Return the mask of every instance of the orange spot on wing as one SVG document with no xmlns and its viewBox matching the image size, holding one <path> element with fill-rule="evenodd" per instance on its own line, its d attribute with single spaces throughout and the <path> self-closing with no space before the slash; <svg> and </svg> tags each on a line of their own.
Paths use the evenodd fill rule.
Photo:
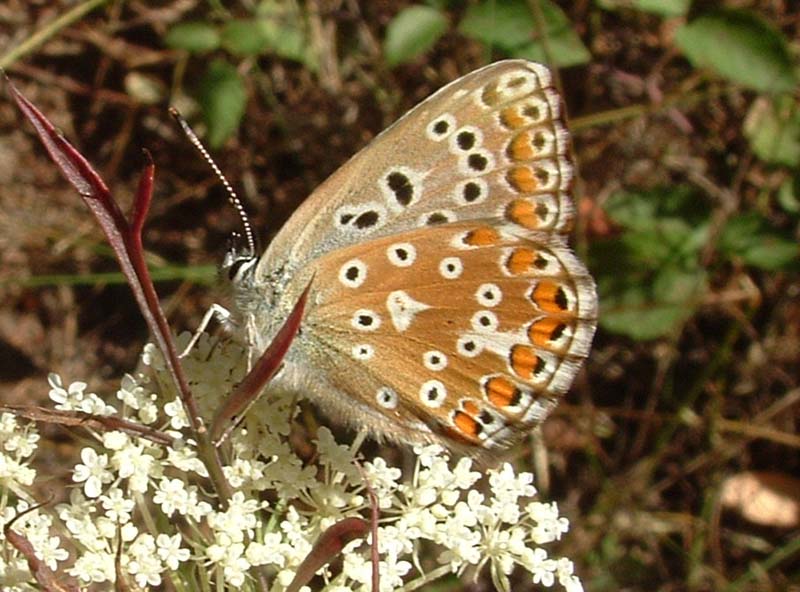
<svg viewBox="0 0 800 592">
<path fill-rule="evenodd" d="M 482 426 L 473 417 L 462 411 L 455 411 L 453 417 L 453 421 L 456 428 L 461 434 L 469 439 L 475 440 L 482 430 Z"/>
<path fill-rule="evenodd" d="M 521 395 L 520 391 L 512 382 L 505 378 L 500 376 L 489 379 L 484 386 L 485 392 L 488 399 L 492 404 L 499 408 L 504 408 L 517 405 Z"/>
<path fill-rule="evenodd" d="M 510 361 L 512 370 L 520 377 L 527 380 L 532 380 L 535 374 L 542 370 L 544 366 L 544 362 L 535 352 L 532 347 L 523 345 L 514 345 L 511 350 Z"/>
<path fill-rule="evenodd" d="M 507 154 L 512 160 L 519 161 L 524 161 L 533 159 L 536 155 L 536 153 L 533 148 L 532 139 L 528 132 L 523 132 L 514 137 L 508 146 Z"/>
<path fill-rule="evenodd" d="M 536 306 L 542 311 L 554 313 L 562 313 L 568 310 L 568 304 L 564 290 L 558 283 L 547 280 L 543 280 L 538 282 L 531 294 L 531 299 Z"/>
<path fill-rule="evenodd" d="M 493 228 L 487 226 L 483 226 L 470 231 L 464 236 L 463 241 L 464 244 L 477 247 L 494 245 L 498 243 L 500 238 L 499 233 Z"/>
<path fill-rule="evenodd" d="M 539 181 L 533 170 L 529 167 L 525 166 L 518 166 L 510 169 L 506 175 L 506 179 L 513 189 L 522 193 L 533 193 L 539 188 Z"/>
<path fill-rule="evenodd" d="M 562 322 L 555 318 L 549 317 L 538 320 L 532 323 L 528 330 L 528 338 L 532 344 L 539 347 L 546 347 L 550 341 L 558 339 L 561 335 L 566 327 Z"/>
<path fill-rule="evenodd" d="M 462 402 L 462 410 L 468 414 L 473 416 L 477 416 L 480 411 L 480 409 L 474 401 L 466 400 Z"/>
<path fill-rule="evenodd" d="M 475 437 L 469 437 L 464 433 L 461 432 L 458 428 L 446 426 L 441 426 L 439 430 L 442 436 L 449 440 L 472 446 L 480 445 L 480 441 Z"/>
<path fill-rule="evenodd" d="M 533 271 L 534 268 L 543 269 L 547 266 L 547 260 L 542 257 L 535 251 L 531 249 L 523 247 L 519 247 L 514 249 L 506 260 L 506 267 L 509 273 L 513 275 L 521 275 Z"/>
<path fill-rule="evenodd" d="M 507 206 L 506 213 L 509 220 L 525 228 L 533 230 L 539 228 L 539 216 L 534 205 L 526 199 L 518 199 L 513 201 Z"/>
<path fill-rule="evenodd" d="M 501 124 L 508 129 L 517 129 L 524 126 L 527 122 L 525 117 L 521 116 L 518 109 L 514 106 L 501 110 L 500 117 Z"/>
</svg>

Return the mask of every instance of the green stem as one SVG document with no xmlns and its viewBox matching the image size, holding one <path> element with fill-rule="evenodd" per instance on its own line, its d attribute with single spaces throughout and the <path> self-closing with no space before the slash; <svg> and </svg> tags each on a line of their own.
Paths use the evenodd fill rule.
<svg viewBox="0 0 800 592">
<path fill-rule="evenodd" d="M 65 13 L 40 29 L 21 43 L 4 54 L 0 58 L 0 69 L 4 68 L 8 68 L 15 63 L 18 59 L 34 50 L 61 31 L 61 30 L 78 21 L 94 9 L 101 6 L 110 0 L 87 0 L 82 4 L 78 5 L 71 10 Z"/>
<path fill-rule="evenodd" d="M 405 585 L 401 588 L 402 592 L 410 592 L 419 588 L 452 572 L 452 569 L 450 565 L 443 565 L 412 581 Z"/>
</svg>

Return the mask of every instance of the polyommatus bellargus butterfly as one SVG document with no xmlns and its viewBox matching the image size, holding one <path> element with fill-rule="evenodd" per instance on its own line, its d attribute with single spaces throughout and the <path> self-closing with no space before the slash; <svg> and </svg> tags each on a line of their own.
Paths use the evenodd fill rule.
<svg viewBox="0 0 800 592">
<path fill-rule="evenodd" d="M 561 118 L 561 101 L 546 66 L 518 59 L 491 64 L 452 82 L 415 107 L 337 171 L 304 202 L 260 258 L 250 248 L 229 253 L 224 266 L 233 281 L 236 302 L 255 353 L 263 351 L 310 281 L 311 287 L 301 328 L 272 387 L 304 392 L 338 418 L 378 436 L 410 443 L 438 442 L 470 455 L 490 457 L 513 444 L 543 419 L 569 387 L 590 347 L 598 316 L 594 280 L 566 244 L 576 211 L 569 193 L 573 169 L 569 154 L 569 137 Z"/>
</svg>

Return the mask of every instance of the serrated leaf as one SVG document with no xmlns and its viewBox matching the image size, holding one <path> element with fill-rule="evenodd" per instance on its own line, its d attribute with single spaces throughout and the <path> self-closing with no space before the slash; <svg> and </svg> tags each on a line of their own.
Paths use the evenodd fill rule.
<svg viewBox="0 0 800 592">
<path fill-rule="evenodd" d="M 396 15 L 387 27 L 383 50 L 388 65 L 393 66 L 410 61 L 432 48 L 435 44 L 448 29 L 448 20 L 445 14 L 433 7 L 417 5 L 406 8 Z"/>
<path fill-rule="evenodd" d="M 711 68 L 724 77 L 735 82 L 759 91 L 770 92 L 793 92 L 798 82 L 794 70 L 794 63 L 785 38 L 780 32 L 748 11 L 721 10 L 706 14 L 682 26 L 676 33 L 676 43 L 694 66 Z"/>
<path fill-rule="evenodd" d="M 797 100 L 789 95 L 782 95 L 772 99 L 765 97 L 759 97 L 752 105 L 745 120 L 743 130 L 752 147 L 754 153 L 766 162 L 794 167 L 800 165 L 800 107 Z"/>
<path fill-rule="evenodd" d="M 722 253 L 730 257 L 739 259 L 748 265 L 771 271 L 776 271 L 800 264 L 800 244 L 796 241 L 775 231 L 764 218 L 754 213 L 732 217 L 728 221 L 719 237 L 718 248 Z"/>
<path fill-rule="evenodd" d="M 588 62 L 590 58 L 590 54 L 574 30 L 568 18 L 558 6 L 547 0 L 541 0 L 540 5 L 544 22 L 544 32 L 550 52 L 549 56 L 545 54 L 543 44 L 538 38 L 536 26 L 530 7 L 525 0 L 508 0 L 504 2 L 488 0 L 481 3 L 470 6 L 458 29 L 465 35 L 492 47 L 499 47 L 511 56 L 545 62 L 549 58 L 554 66 L 565 67 Z"/>
<path fill-rule="evenodd" d="M 223 47 L 235 55 L 242 56 L 254 56 L 262 53 L 268 44 L 268 40 L 265 38 L 264 29 L 258 20 L 250 19 L 239 19 L 226 22 L 221 32 L 221 43 Z"/>
<path fill-rule="evenodd" d="M 220 44 L 220 37 L 216 27 L 208 23 L 202 22 L 188 22 L 177 25 L 169 30 L 165 37 L 165 44 L 169 47 L 175 49 L 182 49 L 194 53 L 199 53 L 211 51 L 218 48 Z"/>
<path fill-rule="evenodd" d="M 212 148 L 218 147 L 226 140 L 235 133 L 244 114 L 247 96 L 244 85 L 235 67 L 223 60 L 217 59 L 211 63 L 200 84 L 200 102 L 208 129 L 208 141 Z"/>
</svg>

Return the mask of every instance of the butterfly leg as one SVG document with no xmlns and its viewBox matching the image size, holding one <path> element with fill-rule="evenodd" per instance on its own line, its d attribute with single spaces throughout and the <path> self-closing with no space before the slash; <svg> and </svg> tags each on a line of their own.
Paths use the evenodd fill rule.
<svg viewBox="0 0 800 592">
<path fill-rule="evenodd" d="M 185 357 L 194 347 L 202 334 L 206 331 L 212 320 L 215 319 L 224 327 L 230 327 L 233 322 L 231 312 L 220 304 L 213 303 L 206 312 L 199 326 L 194 333 L 191 339 L 179 356 L 181 358 Z"/>
</svg>

